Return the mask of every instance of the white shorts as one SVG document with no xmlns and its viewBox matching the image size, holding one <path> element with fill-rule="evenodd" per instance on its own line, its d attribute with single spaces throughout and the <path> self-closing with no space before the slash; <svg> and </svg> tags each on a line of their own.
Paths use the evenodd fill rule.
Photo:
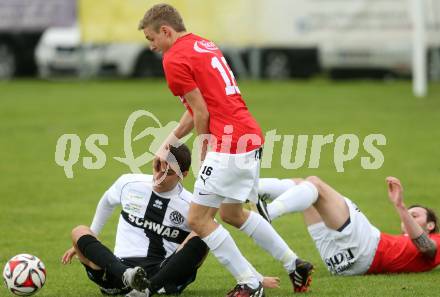
<svg viewBox="0 0 440 297">
<path fill-rule="evenodd" d="M 331 273 L 339 275 L 359 275 L 367 272 L 374 258 L 380 238 L 380 231 L 370 223 L 365 216 L 351 200 L 345 198 L 350 214 L 350 223 L 340 232 L 329 228 L 322 222 L 308 226 L 308 230 L 311 236 L 314 241 L 322 259 Z"/>
<path fill-rule="evenodd" d="M 238 154 L 229 154 L 214 152 L 208 152 L 199 172 L 194 188 L 193 202 L 201 205 L 218 208 L 221 203 L 242 203 L 248 200 L 256 203 L 258 195 L 258 184 L 260 167 L 261 149 L 257 149 L 246 153 Z"/>
</svg>

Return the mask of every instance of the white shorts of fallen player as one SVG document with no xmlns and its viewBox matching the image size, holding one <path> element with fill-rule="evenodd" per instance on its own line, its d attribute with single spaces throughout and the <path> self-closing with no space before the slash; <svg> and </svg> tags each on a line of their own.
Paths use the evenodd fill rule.
<svg viewBox="0 0 440 297">
<path fill-rule="evenodd" d="M 255 203 L 258 196 L 258 182 L 259 178 L 261 150 L 257 149 L 252 151 L 240 154 L 230 154 L 214 152 L 208 152 L 199 172 L 194 189 L 193 197 L 193 202 L 202 205 L 217 208 L 223 203 L 242 203 L 248 200 Z"/>
<path fill-rule="evenodd" d="M 314 241 L 322 259 L 331 273 L 338 275 L 359 275 L 367 272 L 374 258 L 380 238 L 380 231 L 370 223 L 366 217 L 350 199 L 345 198 L 350 214 L 350 223 L 341 232 L 327 228 L 323 222 L 311 225 L 307 228 Z"/>
</svg>

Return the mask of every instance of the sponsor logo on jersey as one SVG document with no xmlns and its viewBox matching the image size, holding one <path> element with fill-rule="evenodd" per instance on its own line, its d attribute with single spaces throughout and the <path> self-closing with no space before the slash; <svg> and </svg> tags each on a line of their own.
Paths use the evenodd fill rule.
<svg viewBox="0 0 440 297">
<path fill-rule="evenodd" d="M 160 209 L 162 209 L 163 205 L 163 202 L 157 199 L 154 201 L 153 207 Z"/>
<path fill-rule="evenodd" d="M 166 226 L 160 223 L 155 222 L 147 219 L 135 216 L 126 212 L 122 211 L 121 214 L 124 219 L 131 225 L 145 230 L 145 232 L 151 232 L 165 238 L 166 240 L 177 243 L 182 243 L 187 236 L 188 236 L 189 232 L 177 228 Z"/>
<path fill-rule="evenodd" d="M 193 47 L 196 52 L 203 53 L 214 53 L 214 51 L 218 50 L 218 47 L 212 42 L 211 41 L 199 40 L 194 43 L 194 47 Z"/>
<path fill-rule="evenodd" d="M 138 204 L 133 203 L 129 203 L 123 206 L 124 211 L 129 212 L 127 213 L 137 214 L 141 214 L 143 206 Z"/>
<path fill-rule="evenodd" d="M 128 194 L 128 199 L 141 200 L 143 200 L 145 197 L 145 193 L 143 193 L 135 191 L 130 191 Z"/>
<path fill-rule="evenodd" d="M 180 213 L 177 211 L 172 211 L 169 216 L 170 221 L 175 225 L 181 225 L 184 221 L 184 216 Z"/>
<path fill-rule="evenodd" d="M 177 238 L 179 235 L 179 230 L 176 229 L 172 230 L 172 228 L 163 225 L 159 223 L 154 222 L 138 217 L 136 217 L 132 215 L 128 215 L 128 217 L 129 221 L 133 223 L 139 227 L 150 230 L 158 234 L 159 235 L 166 237 Z"/>
</svg>

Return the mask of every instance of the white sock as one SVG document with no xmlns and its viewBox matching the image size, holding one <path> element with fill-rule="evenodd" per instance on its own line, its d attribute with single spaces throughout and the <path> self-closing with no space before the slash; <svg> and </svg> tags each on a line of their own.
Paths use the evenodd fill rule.
<svg viewBox="0 0 440 297">
<path fill-rule="evenodd" d="M 305 181 L 300 183 L 300 184 L 289 189 L 276 198 L 273 202 L 268 205 L 267 208 L 269 215 L 272 220 L 284 214 L 292 212 L 299 212 L 303 211 L 311 206 L 315 203 L 318 198 L 318 191 L 314 185 L 307 181 Z"/>
<path fill-rule="evenodd" d="M 254 274 L 257 278 L 257 280 L 261 283 L 263 283 L 264 278 L 263 275 L 260 274 L 252 265 L 246 258 L 244 258 L 248 264 L 249 267 Z"/>
<path fill-rule="evenodd" d="M 219 262 L 227 268 L 237 281 L 238 284 L 246 284 L 253 289 L 256 289 L 259 285 L 259 280 L 250 267 L 250 263 L 244 258 L 228 231 L 220 224 L 211 234 L 202 239 L 208 246 Z"/>
<path fill-rule="evenodd" d="M 263 195 L 263 194 L 267 195 L 272 201 L 274 199 L 292 187 L 293 187 L 297 184 L 291 179 L 266 178 L 265 178 L 260 178 L 259 181 L 259 186 L 258 191 L 259 195 Z"/>
<path fill-rule="evenodd" d="M 294 271 L 296 267 L 295 261 L 298 257 L 288 246 L 285 242 L 268 222 L 260 215 L 254 212 L 250 212 L 249 218 L 246 221 L 241 227 L 240 230 L 244 232 L 252 238 L 257 244 L 268 252 L 276 259 L 282 262 L 285 269 L 290 273 Z"/>
</svg>

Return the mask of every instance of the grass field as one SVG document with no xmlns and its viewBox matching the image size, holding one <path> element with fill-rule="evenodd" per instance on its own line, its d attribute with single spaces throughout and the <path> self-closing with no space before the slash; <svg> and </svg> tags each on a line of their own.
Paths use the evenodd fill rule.
<svg viewBox="0 0 440 297">
<path fill-rule="evenodd" d="M 38 296 L 59 297 L 85 297 L 100 296 L 99 290 L 88 280 L 79 262 L 64 267 L 60 263 L 60 257 L 69 246 L 70 229 L 79 224 L 90 224 L 97 203 L 101 195 L 120 174 L 128 172 L 128 167 L 112 159 L 123 155 L 123 129 L 128 116 L 135 110 L 144 109 L 154 113 L 164 123 L 178 119 L 184 109 L 177 99 L 172 97 L 163 81 L 120 81 L 64 82 L 15 81 L 0 83 L 0 199 L 1 203 L 0 228 L 0 262 L 2 266 L 13 255 L 24 252 L 38 255 L 47 266 L 47 283 Z M 407 204 L 420 203 L 429 205 L 440 211 L 440 84 L 431 85 L 429 97 L 422 99 L 412 98 L 410 82 L 351 82 L 335 83 L 320 80 L 297 82 L 241 82 L 240 88 L 251 110 L 265 131 L 277 129 L 278 134 L 336 135 L 355 134 L 362 140 L 358 156 L 345 164 L 345 172 L 337 174 L 333 160 L 334 143 L 323 147 L 319 168 L 307 169 L 310 151 L 307 155 L 305 165 L 297 170 L 283 169 L 280 160 L 281 144 L 276 142 L 272 167 L 262 169 L 262 177 L 285 177 L 319 175 L 345 195 L 353 199 L 376 226 L 384 232 L 399 233 L 400 223 L 387 198 L 384 178 L 389 175 L 399 176 L 404 184 Z M 317 267 L 310 296 L 440 296 L 440 270 L 422 274 L 350 277 L 333 277 L 328 273 L 307 233 L 300 214 L 286 216 L 276 221 L 274 226 L 300 256 L 315 263 Z M 234 280 L 213 257 L 209 256 L 197 279 L 181 296 L 223 296 L 227 290 L 234 286 Z M 267 296 L 293 296 L 288 278 L 281 266 L 244 236 L 233 229 L 232 233 L 242 251 L 261 273 L 281 276 L 281 289 L 267 291 Z M 73 168 L 74 179 L 67 179 L 62 168 L 55 163 L 55 146 L 58 138 L 65 133 L 77 133 L 82 141 L 80 160 Z M 379 170 L 366 170 L 361 167 L 361 156 L 368 156 L 362 148 L 362 141 L 365 136 L 374 133 L 385 134 L 387 145 L 380 148 L 386 160 Z M 81 158 L 91 156 L 84 148 L 86 137 L 94 132 L 108 135 L 109 144 L 102 147 L 108 159 L 101 170 L 85 170 Z M 117 215 L 116 211 L 100 236 L 104 243 L 113 246 Z M 148 139 L 134 145 L 138 155 L 149 144 Z M 185 181 L 186 187 L 192 191 L 193 176 Z M 0 296 L 8 296 L 7 290 L 1 285 Z M 136 129 L 142 130 L 142 123 L 138 123 Z"/>
</svg>

